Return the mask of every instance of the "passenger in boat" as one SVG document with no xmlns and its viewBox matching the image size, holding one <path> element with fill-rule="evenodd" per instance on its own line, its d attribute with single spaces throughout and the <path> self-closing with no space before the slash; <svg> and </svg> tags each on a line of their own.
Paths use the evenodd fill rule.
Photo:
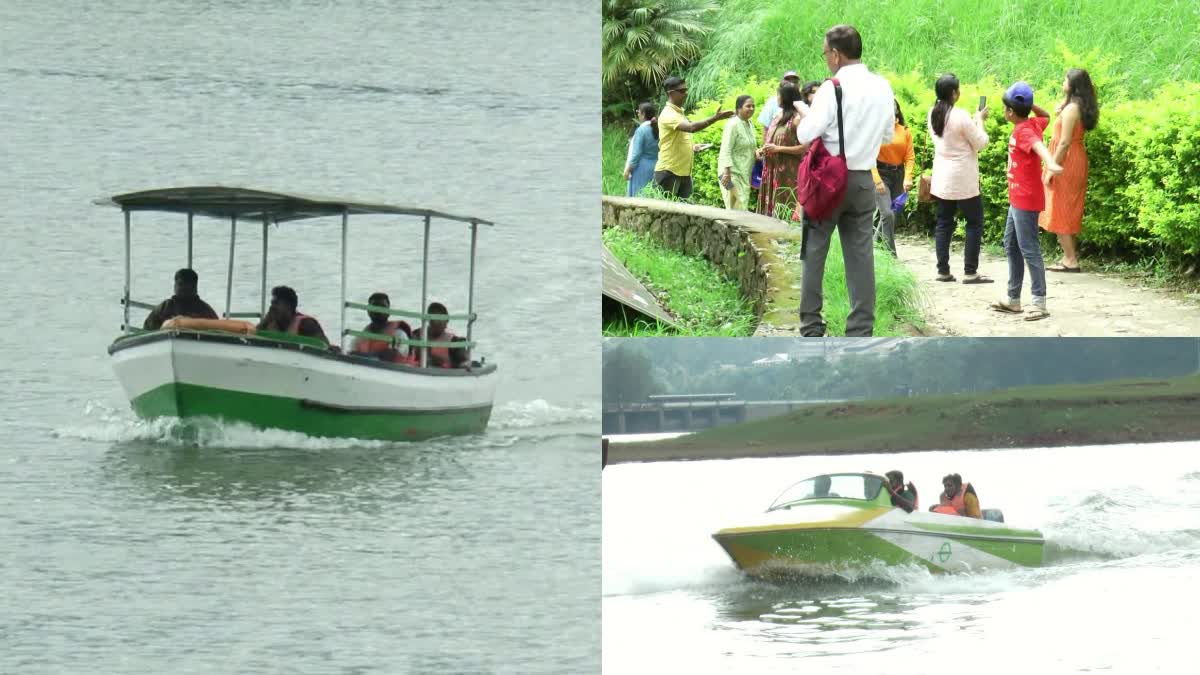
<svg viewBox="0 0 1200 675">
<path fill-rule="evenodd" d="M 940 496 L 940 503 L 930 508 L 930 511 L 974 518 L 982 518 L 977 495 L 972 485 L 968 483 L 964 488 L 961 476 L 957 474 L 949 474 L 942 479 L 944 491 Z"/>
<path fill-rule="evenodd" d="M 819 476 L 814 479 L 814 490 L 811 497 L 816 498 L 839 498 L 839 494 L 830 492 L 832 482 L 830 476 Z"/>
<path fill-rule="evenodd" d="M 352 353 L 362 356 L 366 356 L 399 363 L 411 363 L 409 349 L 403 345 L 393 347 L 389 342 L 356 336 L 351 347 Z M 412 330 L 408 323 L 402 320 L 389 322 L 389 315 L 378 312 L 368 312 L 370 322 L 362 331 L 391 336 L 402 333 L 405 338 L 411 339 Z M 386 293 L 376 292 L 369 297 L 368 304 L 380 307 L 390 308 L 390 299 Z"/>
<path fill-rule="evenodd" d="M 184 268 L 177 271 L 174 276 L 174 295 L 154 308 L 144 320 L 143 329 L 148 330 L 158 330 L 166 320 L 176 317 L 215 319 L 219 318 L 215 311 L 198 296 L 198 274 L 190 268 Z"/>
<path fill-rule="evenodd" d="M 905 485 L 902 472 L 895 470 L 885 473 L 888 480 L 887 488 L 890 495 L 892 505 L 901 508 L 910 513 L 918 508 L 917 490 L 911 482 Z"/>
<path fill-rule="evenodd" d="M 434 347 L 430 348 L 418 348 L 427 350 L 427 367 L 456 368 L 464 365 L 467 359 L 465 348 Z M 465 340 L 454 335 L 447 327 L 448 320 L 443 319 L 429 319 L 428 324 L 429 341 L 451 342 Z M 447 315 L 448 311 L 442 303 L 434 302 L 428 306 L 426 313 L 432 315 Z M 421 340 L 425 339 L 420 328 L 413 333 L 414 339 Z M 416 353 L 419 362 L 419 349 Z"/>
<path fill-rule="evenodd" d="M 292 288 L 285 286 L 277 286 L 272 289 L 271 294 L 272 299 L 267 314 L 257 326 L 257 330 L 270 330 L 308 337 L 315 338 L 328 345 L 329 342 L 318 321 L 314 318 L 298 312 L 298 298 L 296 293 Z"/>
</svg>

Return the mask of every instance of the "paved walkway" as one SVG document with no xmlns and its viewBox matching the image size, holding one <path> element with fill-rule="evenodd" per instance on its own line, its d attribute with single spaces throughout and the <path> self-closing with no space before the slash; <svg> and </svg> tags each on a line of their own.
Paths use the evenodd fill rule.
<svg viewBox="0 0 1200 675">
<path fill-rule="evenodd" d="M 979 272 L 996 280 L 993 284 L 967 285 L 961 284 L 963 259 L 961 242 L 955 242 L 951 252 L 951 267 L 958 283 L 936 282 L 936 260 L 933 244 L 916 239 L 897 240 L 899 258 L 920 280 L 925 304 L 926 334 L 982 337 L 1001 336 L 1200 336 L 1200 297 L 1137 286 L 1117 276 L 1085 271 L 1079 274 L 1047 272 L 1047 300 L 1050 317 L 1027 323 L 1021 316 L 1004 314 L 987 309 L 989 304 L 1005 295 L 1008 272 L 1006 259 L 983 252 Z M 1026 274 L 1022 304 L 1029 304 L 1029 280 Z"/>
</svg>

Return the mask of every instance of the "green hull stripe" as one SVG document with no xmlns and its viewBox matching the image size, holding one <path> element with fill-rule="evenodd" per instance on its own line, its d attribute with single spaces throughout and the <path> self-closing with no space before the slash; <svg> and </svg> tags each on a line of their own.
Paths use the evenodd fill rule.
<svg viewBox="0 0 1200 675">
<path fill-rule="evenodd" d="M 486 428 L 491 412 L 491 405 L 476 408 L 427 411 L 365 412 L 354 414 L 303 406 L 299 399 L 241 392 L 187 384 L 173 383 L 160 386 L 134 399 L 131 406 L 137 415 L 144 418 L 173 417 L 183 418 L 204 417 L 247 423 L 255 427 L 290 430 L 317 437 L 354 438 L 368 440 L 418 440 L 435 436 L 480 433 Z"/>
<path fill-rule="evenodd" d="M 819 531 L 790 531 L 779 534 L 765 533 L 753 533 L 723 537 L 717 541 L 768 553 L 773 560 L 820 564 L 835 566 L 845 564 L 861 565 L 879 561 L 889 565 L 924 565 L 935 571 L 940 569 L 934 564 L 864 530 L 836 530 L 837 535 L 829 536 L 831 530 Z"/>
<path fill-rule="evenodd" d="M 921 563 L 940 570 L 938 564 L 915 555 L 866 529 L 820 529 L 722 535 L 718 540 L 769 554 L 774 559 L 834 565 L 844 563 L 861 564 L 880 561 L 890 565 Z M 996 542 L 980 539 L 965 540 L 948 535 L 954 546 L 965 546 L 1025 566 L 1041 566 L 1043 557 L 1043 546 L 1041 542 Z M 921 534 L 896 532 L 904 534 Z"/>
<path fill-rule="evenodd" d="M 1004 537 L 1033 538 L 1042 539 L 1041 533 L 1035 530 L 1023 530 L 1003 528 L 982 528 L 970 526 L 963 526 L 920 523 L 913 523 L 913 527 L 933 532 L 969 535 Z"/>
</svg>

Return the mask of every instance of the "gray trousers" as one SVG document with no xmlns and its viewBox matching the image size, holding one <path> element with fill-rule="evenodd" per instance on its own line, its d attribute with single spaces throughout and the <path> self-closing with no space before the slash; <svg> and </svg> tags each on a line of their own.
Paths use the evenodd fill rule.
<svg viewBox="0 0 1200 675">
<path fill-rule="evenodd" d="M 873 219 L 876 209 L 875 187 L 870 171 L 849 171 L 845 197 L 828 219 L 806 223 L 806 242 L 802 276 L 802 289 L 800 309 L 801 333 L 803 337 L 819 337 L 825 335 L 826 325 L 822 317 L 824 268 L 833 232 L 835 226 L 839 233 L 843 254 L 847 288 L 851 306 L 846 325 L 845 336 L 872 336 L 876 295 L 875 288 L 873 234 Z"/>
</svg>

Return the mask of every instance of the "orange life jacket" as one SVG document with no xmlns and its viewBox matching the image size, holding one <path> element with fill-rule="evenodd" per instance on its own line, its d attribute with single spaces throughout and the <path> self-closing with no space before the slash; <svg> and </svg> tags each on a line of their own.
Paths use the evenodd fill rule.
<svg viewBox="0 0 1200 675">
<path fill-rule="evenodd" d="M 948 499 L 943 492 L 940 496 L 940 503 L 938 507 L 935 507 L 934 512 L 963 516 L 967 515 L 964 498 L 965 494 L 965 487 L 960 487 L 959 491 L 952 497 Z"/>
<path fill-rule="evenodd" d="M 388 350 L 392 348 L 391 343 L 387 341 L 364 338 L 357 338 L 354 343 L 353 348 L 353 352 L 361 354 L 371 354 Z M 400 328 L 401 322 L 395 321 L 389 321 L 380 333 L 391 336 L 396 335 Z M 405 351 L 402 346 L 398 346 L 397 351 Z"/>
<path fill-rule="evenodd" d="M 428 347 L 429 353 L 427 365 L 432 365 L 433 360 L 436 358 L 441 360 L 441 367 L 446 368 L 451 368 L 450 352 L 449 348 L 444 346 Z M 455 336 L 450 330 L 446 329 L 442 334 L 432 341 L 443 342 L 450 342 Z M 423 333 L 422 338 L 428 340 L 428 338 Z"/>
</svg>

